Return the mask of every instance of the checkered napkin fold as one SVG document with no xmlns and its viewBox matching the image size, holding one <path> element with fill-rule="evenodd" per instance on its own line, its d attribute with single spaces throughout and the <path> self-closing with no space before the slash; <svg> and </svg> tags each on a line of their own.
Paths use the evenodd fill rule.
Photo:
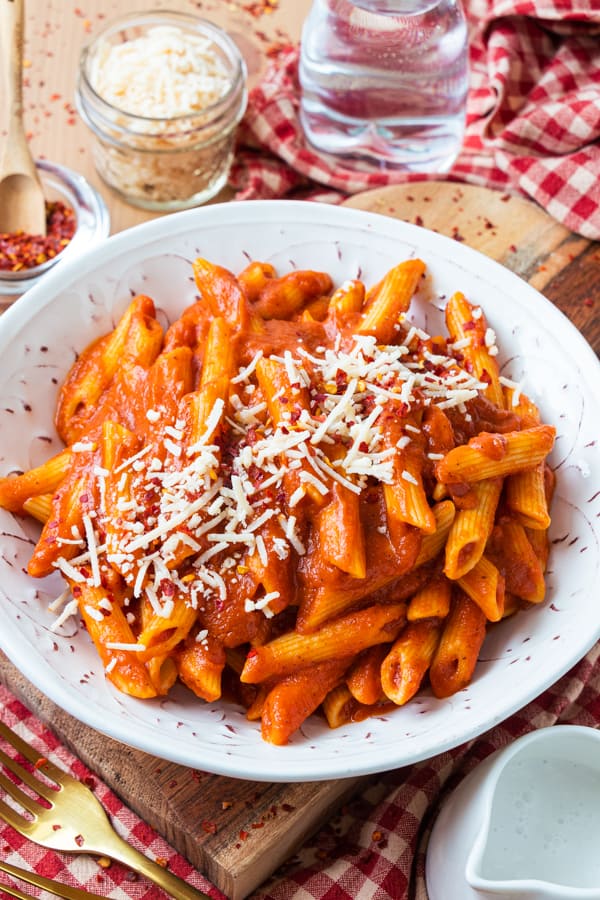
<svg viewBox="0 0 600 900">
<path fill-rule="evenodd" d="M 470 75 L 465 138 L 460 154 L 446 177 L 526 196 L 541 205 L 552 216 L 574 232 L 600 241 L 600 5 L 595 0 L 467 0 L 463 2 L 469 23 Z M 251 92 L 230 182 L 238 199 L 279 198 L 294 194 L 336 203 L 346 195 L 373 188 L 427 177 L 384 172 L 356 173 L 339 161 L 315 152 L 306 142 L 299 122 L 298 47 L 289 47 L 273 60 L 260 83 Z"/>
</svg>

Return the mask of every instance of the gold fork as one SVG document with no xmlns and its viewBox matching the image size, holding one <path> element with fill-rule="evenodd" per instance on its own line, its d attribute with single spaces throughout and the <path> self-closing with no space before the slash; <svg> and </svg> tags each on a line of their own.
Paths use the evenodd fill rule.
<svg viewBox="0 0 600 900">
<path fill-rule="evenodd" d="M 209 900 L 208 896 L 194 888 L 131 846 L 115 832 L 102 806 L 88 787 L 48 761 L 4 724 L 0 721 L 0 735 L 38 771 L 56 784 L 56 788 L 48 786 L 0 749 L 0 763 L 50 805 L 45 807 L 22 790 L 0 771 L 0 787 L 31 815 L 32 819 L 27 819 L 0 799 L 0 817 L 20 833 L 44 847 L 72 853 L 90 853 L 108 857 L 124 864 L 156 884 L 177 900 Z"/>
<path fill-rule="evenodd" d="M 23 869 L 0 860 L 0 870 L 16 878 L 53 894 L 66 900 L 102 900 L 101 895 L 91 893 L 79 888 L 73 887 Z M 5 893 L 20 900 L 33 900 L 32 897 L 13 885 L 0 883 L 0 893 Z"/>
</svg>

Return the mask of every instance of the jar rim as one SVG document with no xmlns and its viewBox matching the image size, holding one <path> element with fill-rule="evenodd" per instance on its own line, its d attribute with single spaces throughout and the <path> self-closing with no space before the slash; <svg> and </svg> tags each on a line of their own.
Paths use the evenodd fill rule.
<svg viewBox="0 0 600 900">
<path fill-rule="evenodd" d="M 115 18 L 81 50 L 79 71 L 81 80 L 95 102 L 108 113 L 123 116 L 131 120 L 143 123 L 174 123 L 183 122 L 202 116 L 210 117 L 213 110 L 216 118 L 221 107 L 227 107 L 243 85 L 247 76 L 247 67 L 240 50 L 227 32 L 207 19 L 182 12 L 162 9 L 154 9 L 136 14 L 128 14 Z M 134 113 L 110 103 L 96 90 L 89 79 L 86 64 L 96 46 L 108 36 L 128 24 L 141 24 L 154 19 L 172 20 L 193 25 L 197 33 L 205 33 L 218 46 L 223 50 L 234 67 L 231 73 L 231 81 L 226 92 L 216 100 L 197 111 L 170 116 L 148 116 Z M 244 105 L 245 90 L 242 90 L 240 106 Z"/>
</svg>

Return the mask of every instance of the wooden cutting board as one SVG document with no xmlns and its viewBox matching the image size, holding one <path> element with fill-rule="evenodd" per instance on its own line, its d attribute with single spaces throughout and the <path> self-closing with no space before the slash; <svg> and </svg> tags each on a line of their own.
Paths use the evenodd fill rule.
<svg viewBox="0 0 600 900">
<path fill-rule="evenodd" d="M 201 773 L 193 773 L 185 767 L 161 761 L 106 738 L 68 716 L 36 690 L 0 654 L 0 679 L 135 811 L 199 869 L 232 900 L 244 898 L 276 869 L 347 797 L 365 784 L 365 778 L 289 785 L 254 783 Z M 598 245 L 570 233 L 531 203 L 476 187 L 429 181 L 408 186 L 380 189 L 354 197 L 347 205 L 389 215 L 426 226 L 475 247 L 515 271 L 557 304 L 584 333 L 596 351 L 600 350 L 600 250 Z"/>
</svg>

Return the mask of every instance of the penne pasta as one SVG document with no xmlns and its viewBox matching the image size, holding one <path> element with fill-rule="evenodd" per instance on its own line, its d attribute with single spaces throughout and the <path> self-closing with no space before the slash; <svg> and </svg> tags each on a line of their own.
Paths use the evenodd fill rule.
<svg viewBox="0 0 600 900">
<path fill-rule="evenodd" d="M 249 653 L 240 680 L 245 683 L 258 683 L 268 678 L 285 676 L 298 669 L 338 657 L 341 640 L 344 648 L 344 655 L 354 656 L 370 646 L 388 641 L 395 636 L 405 622 L 406 604 L 381 605 L 350 614 L 324 626 L 315 634 L 301 635 L 293 632 L 285 634 L 262 646 L 253 648 Z"/>
<path fill-rule="evenodd" d="M 381 664 L 381 684 L 385 695 L 397 705 L 404 705 L 417 693 L 428 670 L 437 647 L 442 630 L 441 624 L 435 620 L 422 620 L 412 622 L 404 629 Z"/>
<path fill-rule="evenodd" d="M 540 425 L 521 431 L 495 435 L 483 433 L 472 439 L 467 444 L 453 449 L 436 465 L 436 473 L 439 480 L 445 483 L 478 481 L 512 474 L 531 468 L 544 460 L 553 448 L 555 430 L 552 426 Z"/>
<path fill-rule="evenodd" d="M 474 484 L 472 488 L 476 505 L 471 509 L 459 509 L 450 528 L 445 549 L 445 563 L 444 572 L 447 577 L 454 580 L 461 578 L 477 564 L 483 555 L 487 541 L 493 527 L 502 486 L 502 478 L 483 480 Z"/>
<path fill-rule="evenodd" d="M 380 341 L 389 343 L 395 338 L 400 328 L 399 321 L 401 315 L 407 311 L 412 297 L 425 270 L 422 260 L 414 259 L 400 264 L 388 272 L 381 282 L 368 292 L 361 320 L 357 330 L 359 334 L 372 334 Z"/>
<path fill-rule="evenodd" d="M 429 678 L 434 695 L 439 698 L 445 698 L 461 690 L 470 683 L 476 665 L 478 655 L 486 633 L 486 617 L 482 610 L 463 591 L 459 590 L 455 594 L 449 616 L 445 622 L 439 643 L 433 657 L 429 671 Z"/>
<path fill-rule="evenodd" d="M 264 741 L 285 746 L 319 708 L 332 728 L 408 703 L 428 680 L 436 697 L 445 698 L 469 684 L 488 625 L 544 599 L 553 475 L 547 462 L 556 430 L 541 422 L 536 405 L 497 370 L 495 337 L 480 308 L 456 291 L 446 304 L 447 336 L 431 336 L 408 318 L 426 266 L 419 258 L 402 261 L 369 287 L 358 275 L 335 286 L 329 273 L 297 268 L 281 275 L 270 262 L 250 261 L 239 276 L 201 257 L 191 265 L 199 297 L 163 330 L 151 297 L 135 296 L 114 328 L 80 353 L 60 389 L 55 422 L 66 447 L 42 465 L 0 479 L 0 507 L 33 517 L 43 525 L 27 568 L 34 578 L 60 571 L 75 600 L 64 608 L 82 617 L 112 685 L 138 699 L 165 696 L 178 682 L 207 704 L 235 700 L 260 727 Z"/>
<path fill-rule="evenodd" d="M 505 579 L 498 569 L 486 556 L 482 556 L 474 567 L 458 579 L 458 583 L 463 590 L 480 608 L 489 621 L 496 622 L 502 618 L 504 611 Z"/>
<path fill-rule="evenodd" d="M 461 292 L 457 292 L 448 299 L 445 313 L 447 326 L 451 339 L 460 345 L 460 352 L 464 355 L 476 377 L 485 384 L 485 395 L 492 402 L 501 407 L 504 403 L 503 389 L 499 379 L 499 369 L 496 357 L 495 333 L 489 327 L 481 308 L 470 303 Z"/>
</svg>

